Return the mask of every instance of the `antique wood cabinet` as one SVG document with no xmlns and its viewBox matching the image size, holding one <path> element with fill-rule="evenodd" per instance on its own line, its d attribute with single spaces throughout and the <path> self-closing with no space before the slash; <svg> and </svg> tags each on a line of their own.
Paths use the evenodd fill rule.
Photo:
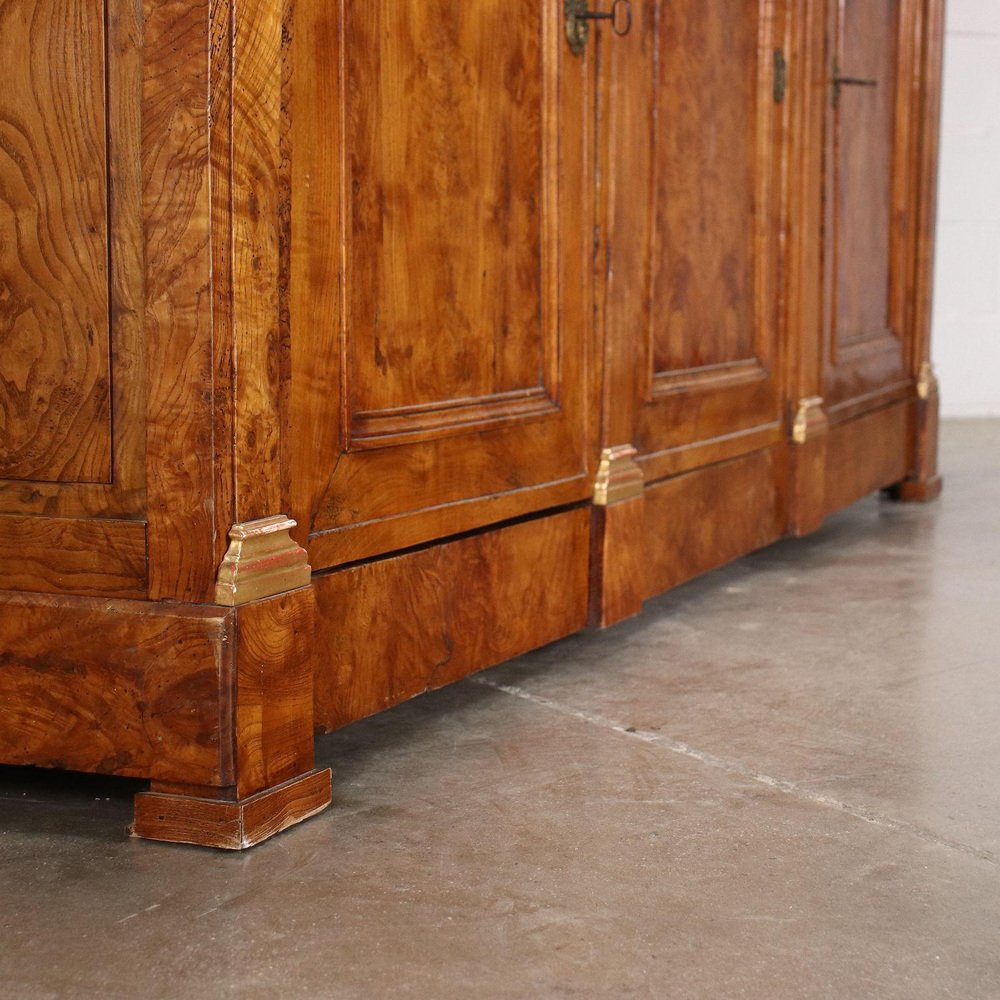
<svg viewBox="0 0 1000 1000">
<path fill-rule="evenodd" d="M 0 457 L 0 762 L 139 776 L 152 783 L 136 800 L 136 835 L 234 848 L 252 845 L 330 803 L 330 772 L 314 769 L 313 736 L 590 625 L 606 626 L 638 612 L 646 598 L 784 535 L 814 531 L 828 514 L 879 488 L 908 501 L 936 496 L 937 395 L 928 337 L 943 0 L 624 0 L 591 10 L 582 0 L 211 0 L 8 0 L 0 15 Z"/>
</svg>

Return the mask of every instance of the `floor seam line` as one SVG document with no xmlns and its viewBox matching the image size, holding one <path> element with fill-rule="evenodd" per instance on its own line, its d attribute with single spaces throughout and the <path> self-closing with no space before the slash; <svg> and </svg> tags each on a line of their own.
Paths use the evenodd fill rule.
<svg viewBox="0 0 1000 1000">
<path fill-rule="evenodd" d="M 493 689 L 558 713 L 651 745 L 655 745 L 723 772 L 748 779 L 794 798 L 833 809 L 875 826 L 912 836 L 925 842 L 947 848 L 1000 868 L 1000 860 L 991 852 L 941 836 L 926 828 L 867 809 L 821 793 L 812 792 L 791 781 L 772 777 L 740 763 L 722 758 L 659 733 L 628 726 L 597 713 L 575 708 L 531 692 L 519 686 L 495 682 L 480 676 L 469 678 L 471 682 Z"/>
</svg>

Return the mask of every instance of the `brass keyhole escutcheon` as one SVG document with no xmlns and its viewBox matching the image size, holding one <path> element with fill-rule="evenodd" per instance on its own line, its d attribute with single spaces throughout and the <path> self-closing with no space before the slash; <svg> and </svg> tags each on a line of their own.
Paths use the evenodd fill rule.
<svg viewBox="0 0 1000 1000">
<path fill-rule="evenodd" d="M 587 10 L 588 0 L 565 0 L 566 33 L 570 48 L 574 55 L 581 55 L 586 47 L 590 31 L 590 21 L 603 20 L 609 21 L 614 34 L 621 37 L 630 33 L 632 25 L 632 10 L 630 0 L 614 0 L 609 12 Z"/>
</svg>

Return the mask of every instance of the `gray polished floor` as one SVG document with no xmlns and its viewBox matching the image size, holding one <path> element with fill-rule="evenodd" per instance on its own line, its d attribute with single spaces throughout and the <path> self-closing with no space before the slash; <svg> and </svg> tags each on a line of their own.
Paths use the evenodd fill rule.
<svg viewBox="0 0 1000 1000">
<path fill-rule="evenodd" d="M 871 498 L 832 520 L 813 538 L 780 544 L 652 602 L 641 618 L 602 634 L 582 634 L 319 741 L 320 758 L 335 768 L 335 808 L 242 857 L 126 840 L 132 783 L 0 769 L 0 996 L 16 998 L 547 998 L 998 998 L 1000 988 L 1000 422 L 947 423 L 944 434 L 945 497 L 935 506 L 894 506 Z"/>
</svg>

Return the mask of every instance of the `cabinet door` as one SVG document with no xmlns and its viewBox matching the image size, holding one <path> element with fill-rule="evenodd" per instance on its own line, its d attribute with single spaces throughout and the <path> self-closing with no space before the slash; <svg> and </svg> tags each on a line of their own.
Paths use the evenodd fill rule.
<svg viewBox="0 0 1000 1000">
<path fill-rule="evenodd" d="M 136 305 L 125 272 L 135 264 L 137 217 L 121 218 L 136 187 L 127 162 L 129 136 L 111 128 L 116 115 L 128 114 L 134 131 L 136 84 L 128 65 L 136 53 L 117 37 L 128 31 L 103 0 L 13 0 L 0 6 L 0 54 L 5 70 L 0 102 L 0 434 L 0 480 L 37 483 L 50 500 L 60 484 L 111 484 L 116 459 L 113 420 L 115 403 L 128 405 L 135 376 L 115 371 L 115 362 L 131 352 L 130 330 Z M 123 186 L 114 205 L 110 197 L 113 179 Z"/>
<path fill-rule="evenodd" d="M 0 576 L 9 589 L 141 596 L 145 590 L 144 470 L 143 269 L 139 128 L 141 93 L 140 11 L 121 0 L 8 0 L 0 5 L 0 62 L 4 71 L 0 94 Z"/>
<path fill-rule="evenodd" d="M 636 443 L 647 482 L 779 441 L 781 416 L 779 274 L 780 193 L 783 104 L 775 100 L 774 51 L 781 46 L 780 6 L 768 0 L 644 0 L 636 5 L 636 24 L 627 39 L 606 39 L 611 69 L 604 122 L 611 136 L 608 197 L 609 231 L 607 241 L 609 372 L 605 419 L 606 444 Z M 632 395 L 634 431 L 621 427 L 621 401 Z"/>
<path fill-rule="evenodd" d="M 565 41 L 562 4 L 541 0 L 373 0 L 363 3 L 309 4 L 297 14 L 293 95 L 292 301 L 296 516 L 309 525 L 313 568 L 349 562 L 586 497 L 588 488 L 583 379 L 589 317 L 588 194 L 585 129 L 590 109 L 585 62 L 572 56 Z"/>
<path fill-rule="evenodd" d="M 836 0 L 830 3 L 828 29 L 830 86 L 828 99 L 825 180 L 825 277 L 824 396 L 831 419 L 844 419 L 899 395 L 908 389 L 906 349 L 909 244 L 912 215 L 909 206 L 915 186 L 908 175 L 917 126 L 912 81 L 920 16 L 913 0 Z"/>
</svg>

